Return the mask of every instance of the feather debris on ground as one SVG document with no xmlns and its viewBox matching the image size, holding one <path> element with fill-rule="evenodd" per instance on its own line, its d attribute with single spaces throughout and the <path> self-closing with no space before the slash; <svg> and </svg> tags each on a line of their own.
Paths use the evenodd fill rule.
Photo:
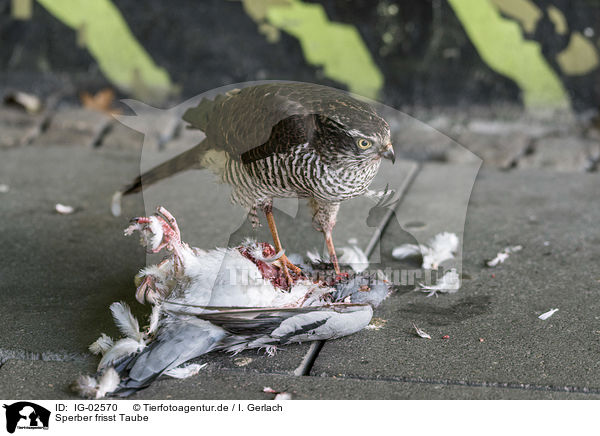
<svg viewBox="0 0 600 436">
<path fill-rule="evenodd" d="M 504 262 L 510 255 L 510 254 L 515 253 L 522 250 L 524 248 L 520 245 L 515 246 L 511 246 L 505 247 L 502 251 L 498 253 L 494 259 L 485 262 L 488 267 L 495 267 L 500 264 Z"/>
<path fill-rule="evenodd" d="M 393 249 L 392 256 L 397 259 L 402 259 L 421 255 L 423 260 L 422 265 L 422 269 L 430 269 L 437 270 L 440 264 L 445 261 L 454 258 L 458 250 L 459 244 L 459 239 L 456 234 L 448 232 L 443 232 L 436 235 L 429 240 L 427 245 L 405 244 Z"/>
<path fill-rule="evenodd" d="M 415 330 L 417 335 L 422 338 L 429 339 L 431 339 L 431 336 L 419 328 L 413 323 L 413 326 Z"/>
<path fill-rule="evenodd" d="M 58 203 L 55 206 L 55 211 L 60 214 L 63 215 L 68 215 L 74 213 L 75 210 L 73 206 L 65 205 Z"/>
<path fill-rule="evenodd" d="M 263 390 L 264 393 L 275 394 L 275 396 L 272 400 L 292 400 L 292 394 L 287 392 L 283 392 L 277 391 L 273 389 L 270 387 L 264 387 Z"/>
<path fill-rule="evenodd" d="M 364 329 L 372 319 L 373 311 L 390 293 L 390 285 L 374 276 L 364 273 L 323 280 L 309 278 L 322 275 L 323 269 L 316 271 L 310 263 L 304 264 L 302 275 L 295 278 L 289 287 L 281 285 L 285 279 L 277 261 L 274 246 L 249 240 L 235 248 L 219 248 L 207 251 L 194 248 L 182 241 L 175 218 L 163 207 L 150 217 L 135 218 L 124 233 L 129 236 L 136 231 L 141 234 L 141 243 L 155 254 L 165 249 L 169 254 L 160 264 L 144 268 L 138 276 L 139 282 L 135 297 L 141 302 L 149 302 L 152 306 L 147 329 L 143 329 L 124 302 L 112 303 L 110 310 L 123 338 L 115 340 L 104 334 L 89 347 L 92 352 L 102 355 L 96 375 L 79 377 L 72 386 L 73 390 L 86 398 L 101 398 L 107 395 L 125 397 L 147 387 L 161 375 L 183 378 L 195 375 L 203 365 L 188 362 L 212 351 L 224 351 L 236 354 L 247 349 L 261 349 L 270 355 L 286 344 L 341 338 Z"/>
<path fill-rule="evenodd" d="M 9 192 L 10 188 L 9 185 L 5 184 L 0 184 L 0 193 L 5 193 Z"/>
<path fill-rule="evenodd" d="M 556 312 L 560 309 L 556 308 L 555 308 L 538 316 L 539 319 L 544 320 L 548 319 L 549 318 Z"/>
<path fill-rule="evenodd" d="M 347 242 L 351 245 L 341 247 L 335 251 L 338 252 L 338 261 L 341 264 L 350 266 L 356 273 L 361 273 L 367 269 L 369 265 L 369 261 L 366 255 L 362 249 L 358 247 L 356 239 L 352 239 Z M 306 254 L 311 263 L 316 264 L 323 262 L 329 262 L 329 255 L 326 253 L 323 257 L 316 251 L 308 251 Z"/>
<path fill-rule="evenodd" d="M 430 336 L 418 327 L 417 326 L 414 322 L 413 325 L 416 333 L 417 331 L 417 335 L 418 335 L 424 339 L 431 339 L 431 336 Z"/>
<path fill-rule="evenodd" d="M 419 283 L 420 288 L 419 290 L 424 292 L 428 292 L 428 297 L 437 296 L 437 292 L 444 293 L 456 293 L 460 288 L 460 279 L 459 275 L 455 269 L 451 269 L 444 274 L 441 279 L 437 281 L 435 285 L 426 285 L 422 283 Z"/>
</svg>

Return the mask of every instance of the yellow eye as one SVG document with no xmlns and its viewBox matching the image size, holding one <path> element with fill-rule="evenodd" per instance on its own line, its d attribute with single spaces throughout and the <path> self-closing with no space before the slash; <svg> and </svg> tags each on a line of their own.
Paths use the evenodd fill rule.
<svg viewBox="0 0 600 436">
<path fill-rule="evenodd" d="M 357 144 L 359 148 L 363 149 L 367 149 L 371 147 L 372 145 L 371 141 L 368 140 L 363 138 L 361 138 L 357 140 Z"/>
</svg>

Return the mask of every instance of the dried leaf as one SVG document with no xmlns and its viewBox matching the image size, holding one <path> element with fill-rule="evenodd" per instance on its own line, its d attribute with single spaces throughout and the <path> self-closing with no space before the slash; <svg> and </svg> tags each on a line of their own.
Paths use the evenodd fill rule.
<svg viewBox="0 0 600 436">
<path fill-rule="evenodd" d="M 112 115 L 120 114 L 122 110 L 111 108 L 115 98 L 115 94 L 113 90 L 109 88 L 106 88 L 101 90 L 97 93 L 94 96 L 87 92 L 82 92 L 80 95 L 80 99 L 84 107 L 90 109 L 95 110 L 106 113 Z"/>
</svg>

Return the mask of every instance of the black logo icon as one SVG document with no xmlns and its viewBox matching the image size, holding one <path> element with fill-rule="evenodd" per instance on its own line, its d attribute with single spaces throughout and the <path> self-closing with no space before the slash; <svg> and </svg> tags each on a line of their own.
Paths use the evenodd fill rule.
<svg viewBox="0 0 600 436">
<path fill-rule="evenodd" d="M 16 428 L 23 429 L 48 429 L 49 421 L 51 412 L 48 410 L 34 403 L 22 401 L 23 402 L 17 402 L 10 405 L 2 405 L 6 410 L 6 428 L 9 433 L 14 433 Z"/>
</svg>

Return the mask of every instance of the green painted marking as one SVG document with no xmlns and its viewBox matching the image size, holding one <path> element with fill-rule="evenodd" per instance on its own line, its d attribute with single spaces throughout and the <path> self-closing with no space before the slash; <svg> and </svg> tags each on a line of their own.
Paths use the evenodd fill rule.
<svg viewBox="0 0 600 436">
<path fill-rule="evenodd" d="M 481 57 L 491 68 L 515 81 L 522 90 L 524 103 L 527 108 L 569 108 L 569 98 L 561 82 L 542 54 L 540 44 L 532 41 L 524 40 L 518 24 L 511 20 L 503 18 L 488 0 L 473 1 L 469 0 L 448 0 L 451 5 Z"/>
<path fill-rule="evenodd" d="M 138 98 L 153 101 L 163 99 L 175 89 L 166 70 L 157 66 L 132 33 L 122 15 L 110 0 L 81 1 L 77 0 L 37 0 L 40 4 L 61 21 L 78 32 L 78 43 L 85 45 L 97 62 L 104 75 L 116 86 L 131 93 Z"/>
<path fill-rule="evenodd" d="M 32 15 L 32 0 L 12 0 L 11 5 L 11 15 L 13 19 L 22 20 L 29 20 Z"/>
<path fill-rule="evenodd" d="M 583 75 L 589 73 L 598 67 L 599 63 L 599 56 L 593 44 L 588 40 L 579 32 L 573 32 L 568 45 L 564 50 L 557 55 L 557 61 L 563 72 L 570 75 Z"/>
<path fill-rule="evenodd" d="M 269 5 L 266 14 L 267 19 L 270 24 L 290 34 L 299 40 L 306 60 L 312 65 L 322 65 L 326 76 L 348 85 L 350 91 L 371 98 L 377 98 L 383 86 L 383 76 L 373 60 L 357 29 L 353 26 L 329 21 L 322 6 L 317 4 L 308 4 L 293 0 L 287 5 Z"/>
</svg>

